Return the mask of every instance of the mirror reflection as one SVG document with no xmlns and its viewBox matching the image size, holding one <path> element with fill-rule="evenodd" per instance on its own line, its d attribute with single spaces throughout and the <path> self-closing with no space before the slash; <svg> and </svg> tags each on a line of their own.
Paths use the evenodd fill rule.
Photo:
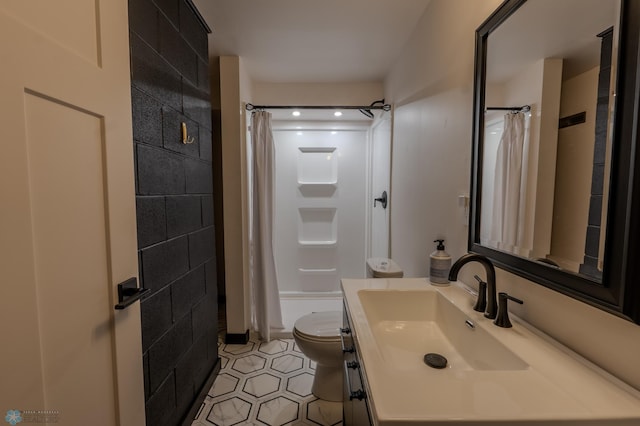
<svg viewBox="0 0 640 426">
<path fill-rule="evenodd" d="M 487 46 L 480 224 L 480 244 L 529 259 L 601 282 L 605 239 L 610 155 L 614 107 L 620 1 L 600 0 L 537 0 L 526 2 L 488 36 Z"/>
</svg>

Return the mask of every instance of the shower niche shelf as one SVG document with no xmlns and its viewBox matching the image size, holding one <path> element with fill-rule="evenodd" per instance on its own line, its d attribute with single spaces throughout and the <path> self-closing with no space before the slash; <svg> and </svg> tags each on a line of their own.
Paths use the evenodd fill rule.
<svg viewBox="0 0 640 426">
<path fill-rule="evenodd" d="M 298 208 L 298 243 L 302 246 L 335 246 L 337 243 L 337 212 L 335 208 Z"/>
<path fill-rule="evenodd" d="M 337 246 L 337 241 L 335 240 L 321 241 L 311 241 L 299 240 L 298 242 L 300 246 L 304 246 L 325 247 L 333 247 Z"/>
<path fill-rule="evenodd" d="M 334 187 L 334 189 L 337 185 L 337 181 L 329 182 L 303 182 L 299 181 L 298 184 L 299 187 Z"/>
<path fill-rule="evenodd" d="M 332 197 L 335 193 L 337 189 L 337 182 L 320 182 L 312 183 L 298 182 L 298 188 L 302 196 L 307 197 L 312 197 L 325 198 Z"/>
<path fill-rule="evenodd" d="M 331 185 L 336 186 L 338 179 L 337 154 L 335 156 L 336 147 L 298 147 L 298 167 L 297 180 L 300 187 L 305 186 L 306 187 L 320 185 L 324 186 Z"/>
</svg>

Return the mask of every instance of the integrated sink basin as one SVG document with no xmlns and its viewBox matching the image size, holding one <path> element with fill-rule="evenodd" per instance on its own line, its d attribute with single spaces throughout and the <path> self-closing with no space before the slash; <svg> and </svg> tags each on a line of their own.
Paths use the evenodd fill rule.
<svg viewBox="0 0 640 426">
<path fill-rule="evenodd" d="M 387 279 L 342 279 L 342 286 L 353 338 L 357 351 L 370 410 L 377 426 L 427 425 L 431 426 L 490 425 L 636 426 L 640 424 L 640 393 L 513 315 L 513 328 L 499 328 L 481 313 L 473 310 L 474 298 L 461 283 L 453 283 L 447 287 L 434 287 L 424 278 L 391 278 Z M 425 364 L 424 357 L 428 353 L 440 354 L 447 359 L 446 368 L 439 368 L 437 356 L 433 367 Z"/>
<path fill-rule="evenodd" d="M 358 295 L 379 351 L 389 367 L 401 370 L 425 369 L 431 368 L 424 363 L 424 354 L 435 353 L 445 357 L 448 361 L 445 369 L 458 370 L 522 370 L 528 368 L 527 364 L 486 331 L 475 326 L 475 321 L 467 316 L 456 306 L 436 291 L 420 290 L 359 290 Z"/>
</svg>

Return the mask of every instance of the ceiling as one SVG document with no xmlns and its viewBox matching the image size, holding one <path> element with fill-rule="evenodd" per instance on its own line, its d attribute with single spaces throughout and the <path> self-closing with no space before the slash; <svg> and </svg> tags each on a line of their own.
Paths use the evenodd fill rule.
<svg viewBox="0 0 640 426">
<path fill-rule="evenodd" d="M 211 56 L 229 55 L 240 56 L 250 76 L 254 81 L 281 83 L 300 83 L 371 82 L 382 81 L 413 31 L 430 0 L 207 0 L 193 0 L 196 6 L 212 30 L 209 39 L 209 52 Z"/>
</svg>

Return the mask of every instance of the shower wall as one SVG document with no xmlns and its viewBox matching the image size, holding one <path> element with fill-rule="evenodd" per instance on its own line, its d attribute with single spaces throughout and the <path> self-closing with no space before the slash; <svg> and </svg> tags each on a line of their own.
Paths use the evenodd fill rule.
<svg viewBox="0 0 640 426">
<path fill-rule="evenodd" d="M 368 229 L 368 238 L 367 257 L 389 257 L 389 239 L 390 213 L 392 201 L 392 195 L 390 191 L 390 171 L 391 149 L 391 114 L 386 114 L 381 116 L 379 121 L 372 126 L 371 133 L 371 160 L 369 200 L 380 198 L 385 190 L 387 192 L 389 205 L 385 208 L 379 202 L 375 207 L 370 200 L 367 205 L 370 213 L 371 223 Z"/>
<path fill-rule="evenodd" d="M 276 173 L 274 247 L 278 284 L 281 295 L 323 295 L 338 294 L 340 290 L 339 283 L 341 278 L 360 278 L 365 276 L 366 186 L 367 152 L 368 130 L 273 130 L 276 150 Z"/>
</svg>

